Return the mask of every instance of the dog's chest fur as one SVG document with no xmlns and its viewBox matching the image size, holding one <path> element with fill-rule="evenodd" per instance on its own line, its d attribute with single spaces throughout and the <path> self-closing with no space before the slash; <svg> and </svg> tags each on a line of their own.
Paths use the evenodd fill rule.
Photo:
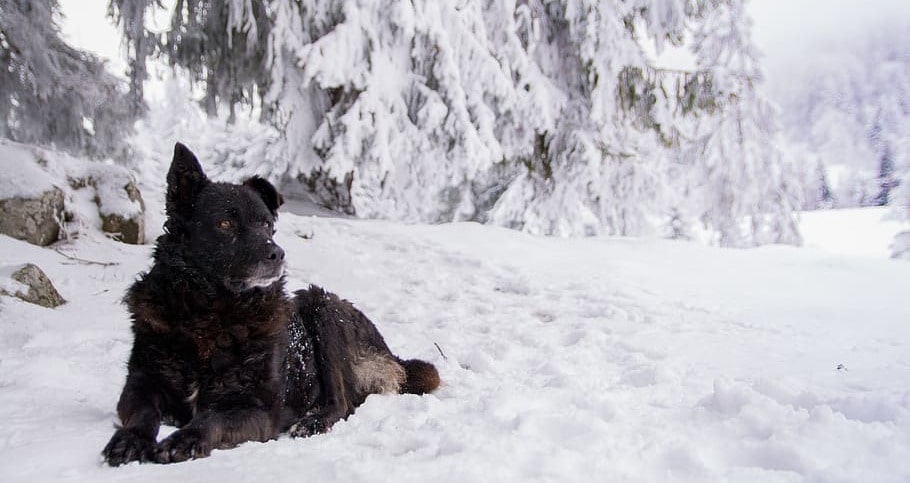
<svg viewBox="0 0 910 483">
<path fill-rule="evenodd" d="M 283 367 L 287 352 L 287 324 L 293 309 L 280 282 L 273 287 L 252 290 L 236 294 L 200 290 L 165 266 L 157 265 L 133 285 L 127 295 L 126 301 L 134 319 L 135 349 L 141 352 L 149 364 L 156 367 L 171 395 L 171 399 L 184 409 L 171 416 L 178 424 L 196 412 L 196 404 L 219 400 L 229 394 L 243 392 L 245 387 L 255 382 L 270 381 L 279 395 L 282 385 Z"/>
</svg>

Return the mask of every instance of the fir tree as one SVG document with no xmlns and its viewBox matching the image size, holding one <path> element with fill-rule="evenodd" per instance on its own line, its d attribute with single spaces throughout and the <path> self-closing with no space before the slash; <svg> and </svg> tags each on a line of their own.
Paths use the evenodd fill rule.
<svg viewBox="0 0 910 483">
<path fill-rule="evenodd" d="M 764 171 L 782 171 L 779 153 L 754 153 L 773 136 L 773 128 L 761 123 L 770 111 L 750 100 L 729 102 L 752 91 L 723 91 L 725 58 L 696 73 L 666 72 L 653 68 L 640 42 L 681 44 L 690 26 L 716 9 L 729 7 L 704 0 L 606 0 L 459 2 L 372 0 L 357 2 L 334 0 L 177 0 L 170 31 L 161 37 L 156 49 L 176 65 L 187 68 L 205 88 L 207 108 L 249 103 L 279 134 L 257 138 L 266 145 L 248 151 L 266 154 L 242 169 L 268 173 L 274 181 L 303 183 L 327 205 L 363 216 L 425 221 L 478 220 L 542 234 L 564 235 L 665 233 L 683 219 L 674 207 L 713 196 L 707 192 L 725 189 L 725 182 L 680 184 L 697 165 L 678 162 L 678 152 L 689 145 L 690 119 L 733 104 L 740 113 L 730 115 L 715 140 L 749 153 L 749 164 L 765 163 Z M 700 215 L 713 227 L 745 221 L 757 224 L 756 233 L 727 243 L 733 245 L 795 239 L 787 235 L 761 237 L 773 224 L 789 227 L 792 205 L 782 180 L 740 177 L 744 190 L 730 190 L 729 201 L 739 207 L 727 213 L 702 208 Z M 156 6 L 149 0 L 113 0 L 112 9 L 123 17 Z M 146 34 L 123 28 L 133 55 L 143 55 L 139 43 Z M 737 151 L 712 161 L 740 171 Z M 753 197 L 765 197 L 757 208 Z M 733 49 L 749 47 L 744 40 Z"/>
<path fill-rule="evenodd" d="M 72 152 L 97 157 L 107 156 L 120 158 L 126 149 L 124 141 L 130 131 L 131 118 L 122 83 L 106 71 L 104 62 L 90 54 L 70 47 L 61 38 L 55 16 L 59 15 L 58 1 L 0 0 L 0 135 L 22 142 L 49 145 Z"/>
<path fill-rule="evenodd" d="M 762 79 L 757 52 L 751 41 L 751 23 L 742 0 L 722 0 L 706 11 L 695 32 L 693 46 L 699 66 L 708 70 L 720 108 L 699 117 L 691 134 L 691 141 L 684 155 L 684 161 L 690 168 L 690 182 L 697 186 L 696 211 L 702 212 L 700 219 L 707 228 L 716 230 L 718 243 L 722 246 L 749 246 L 767 243 L 799 243 L 800 239 L 793 211 L 798 202 L 797 187 L 789 179 L 792 174 L 777 146 L 773 108 L 757 93 L 757 85 Z"/>
<path fill-rule="evenodd" d="M 780 85 L 780 104 L 784 107 L 782 119 L 790 150 L 807 153 L 806 159 L 822 158 L 829 173 L 837 172 L 837 176 L 829 179 L 829 188 L 839 207 L 876 205 L 882 202 L 883 186 L 890 183 L 881 179 L 883 160 L 890 160 L 896 173 L 901 173 L 910 167 L 910 142 L 906 142 L 910 131 L 910 29 L 905 21 L 883 24 L 858 42 L 852 42 L 843 49 L 805 59 L 805 64 L 788 75 L 785 90 Z"/>
<path fill-rule="evenodd" d="M 885 206 L 890 204 L 892 191 L 897 185 L 897 181 L 895 178 L 895 169 L 890 146 L 885 143 L 879 162 L 879 166 L 877 182 L 879 190 L 872 202 L 877 206 Z"/>
<path fill-rule="evenodd" d="M 824 165 L 820 160 L 816 165 L 816 171 L 817 189 L 815 199 L 815 206 L 812 208 L 821 208 L 825 209 L 834 208 L 836 201 L 832 193 L 828 182 L 826 170 Z"/>
</svg>

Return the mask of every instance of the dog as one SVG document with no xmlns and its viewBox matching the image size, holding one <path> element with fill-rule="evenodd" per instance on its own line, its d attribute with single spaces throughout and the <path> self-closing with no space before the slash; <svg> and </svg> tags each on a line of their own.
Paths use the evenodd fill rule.
<svg viewBox="0 0 910 483">
<path fill-rule="evenodd" d="M 351 415 L 370 393 L 429 393 L 441 383 L 434 365 L 420 360 L 402 360 L 392 353 L 374 324 L 350 303 L 314 285 L 289 297 L 284 286 L 284 251 L 273 240 L 275 221 L 283 199 L 273 185 L 263 178 L 253 177 L 240 184 L 213 182 L 206 177 L 194 153 L 178 142 L 167 177 L 165 233 L 157 239 L 153 266 L 129 288 L 124 300 L 131 314 L 134 342 L 128 362 L 126 381 L 117 405 L 120 424 L 101 454 L 108 465 L 117 466 L 131 461 L 169 463 L 208 456 L 212 450 L 230 448 L 246 441 L 268 441 L 285 432 L 296 438 L 327 432 L 333 424 Z M 159 443 L 157 434 L 162 422 L 179 428 Z"/>
</svg>

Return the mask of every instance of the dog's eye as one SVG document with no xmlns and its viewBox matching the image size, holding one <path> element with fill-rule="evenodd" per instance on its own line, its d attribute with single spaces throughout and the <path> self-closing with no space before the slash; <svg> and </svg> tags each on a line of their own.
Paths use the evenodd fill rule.
<svg viewBox="0 0 910 483">
<path fill-rule="evenodd" d="M 225 219 L 227 220 L 222 220 L 218 222 L 218 227 L 223 230 L 230 231 L 234 230 L 235 226 L 234 221 L 230 220 Z"/>
</svg>

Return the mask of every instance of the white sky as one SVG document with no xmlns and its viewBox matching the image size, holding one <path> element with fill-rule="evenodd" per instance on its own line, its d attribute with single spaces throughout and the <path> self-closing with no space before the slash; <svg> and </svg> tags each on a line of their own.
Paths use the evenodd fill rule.
<svg viewBox="0 0 910 483">
<path fill-rule="evenodd" d="M 754 40 L 764 55 L 764 64 L 769 84 L 785 83 L 792 67 L 806 63 L 816 56 L 831 54 L 863 40 L 865 36 L 885 27 L 904 27 L 910 29 L 910 0 L 750 0 L 750 8 L 754 21 Z M 119 33 L 106 17 L 108 0 L 59 0 L 65 18 L 62 23 L 63 35 L 75 45 L 111 59 L 111 71 L 122 76 L 126 67 Z M 681 67 L 687 63 L 686 56 L 671 52 L 662 57 L 668 58 L 666 63 Z"/>
<path fill-rule="evenodd" d="M 117 29 L 106 16 L 108 0 L 58 0 L 64 17 L 61 22 L 61 27 L 64 38 L 74 46 L 90 51 L 110 60 L 110 69 L 112 73 L 123 76 L 126 68 L 125 55 L 121 47 L 122 41 Z"/>
<path fill-rule="evenodd" d="M 815 57 L 836 53 L 864 41 L 877 31 L 887 28 L 910 28 L 910 0 L 751 0 L 750 9 L 754 22 L 753 37 L 760 50 L 764 53 L 764 66 L 769 82 L 786 82 L 787 73 L 794 67 L 811 61 Z"/>
</svg>

